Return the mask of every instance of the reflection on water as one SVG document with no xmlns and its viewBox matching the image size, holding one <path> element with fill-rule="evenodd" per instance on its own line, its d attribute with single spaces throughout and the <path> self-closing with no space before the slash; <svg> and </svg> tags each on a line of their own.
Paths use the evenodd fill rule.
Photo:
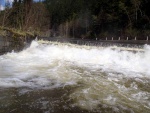
<svg viewBox="0 0 150 113">
<path fill-rule="evenodd" d="M 9 53 L 5 55 L 0 56 L 0 113 L 148 113 L 150 109 L 150 62 L 150 46 L 145 46 L 142 51 L 140 50 L 133 50 L 137 52 L 128 51 L 126 48 L 121 49 L 116 47 L 112 49 L 112 47 L 103 48 L 99 47 L 79 46 L 75 45 L 65 44 L 52 43 L 48 44 L 42 44 L 39 42 L 33 41 L 30 47 L 23 51 L 18 53 Z"/>
</svg>

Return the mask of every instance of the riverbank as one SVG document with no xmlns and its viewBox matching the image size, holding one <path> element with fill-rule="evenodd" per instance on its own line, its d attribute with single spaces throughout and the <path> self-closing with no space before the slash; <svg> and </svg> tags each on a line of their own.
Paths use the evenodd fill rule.
<svg viewBox="0 0 150 113">
<path fill-rule="evenodd" d="M 0 55 L 5 53 L 10 52 L 13 50 L 15 51 L 19 51 L 23 49 L 26 45 L 26 44 L 30 44 L 32 40 L 34 40 L 37 35 L 34 34 L 36 33 L 30 32 L 22 31 L 15 29 L 4 27 L 0 26 Z"/>
</svg>

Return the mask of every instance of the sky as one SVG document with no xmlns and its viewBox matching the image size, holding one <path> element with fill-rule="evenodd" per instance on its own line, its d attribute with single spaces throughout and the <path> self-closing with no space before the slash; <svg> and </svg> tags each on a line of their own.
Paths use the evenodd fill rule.
<svg viewBox="0 0 150 113">
<path fill-rule="evenodd" d="M 14 1 L 12 0 L 0 0 L 0 5 L 4 6 L 6 1 L 9 1 L 11 3 Z"/>
<path fill-rule="evenodd" d="M 4 10 L 5 2 L 8 1 L 10 2 L 10 4 L 14 1 L 12 0 L 0 0 L 0 10 Z M 38 0 L 33 0 L 36 1 L 40 1 Z"/>
</svg>

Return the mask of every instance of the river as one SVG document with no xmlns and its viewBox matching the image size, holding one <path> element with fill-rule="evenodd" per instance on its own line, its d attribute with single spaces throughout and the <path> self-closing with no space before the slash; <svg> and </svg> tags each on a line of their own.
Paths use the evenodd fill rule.
<svg viewBox="0 0 150 113">
<path fill-rule="evenodd" d="M 89 46 L 69 44 L 53 43 L 55 42 L 42 43 L 39 41 L 33 41 L 29 47 L 20 52 L 11 52 L 0 56 L 0 113 L 149 113 L 150 109 L 150 46 L 146 45 L 141 49 L 132 49 L 116 47 L 103 47 Z"/>
</svg>

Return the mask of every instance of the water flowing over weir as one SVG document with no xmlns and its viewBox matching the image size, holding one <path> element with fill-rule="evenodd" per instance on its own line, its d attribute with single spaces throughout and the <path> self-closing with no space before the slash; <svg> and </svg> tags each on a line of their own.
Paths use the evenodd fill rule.
<svg viewBox="0 0 150 113">
<path fill-rule="evenodd" d="M 150 46 L 145 45 L 143 49 L 131 49 L 130 52 L 128 48 L 108 47 L 100 47 L 69 44 L 56 43 L 52 42 L 33 41 L 29 48 L 17 53 L 13 52 L 0 56 L 0 113 L 7 113 L 5 112 L 14 113 L 148 113 L 150 109 Z"/>
</svg>

